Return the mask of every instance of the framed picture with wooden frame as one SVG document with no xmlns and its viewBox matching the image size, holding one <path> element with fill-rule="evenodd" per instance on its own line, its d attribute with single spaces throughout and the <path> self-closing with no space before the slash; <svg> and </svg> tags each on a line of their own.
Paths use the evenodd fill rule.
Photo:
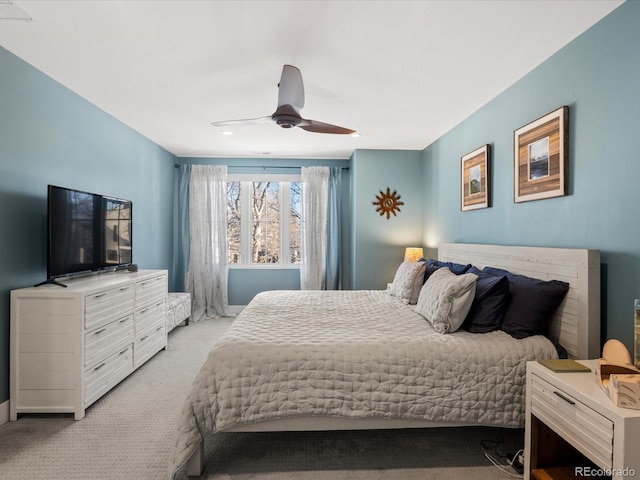
<svg viewBox="0 0 640 480">
<path fill-rule="evenodd" d="M 461 210 L 466 211 L 491 207 L 491 197 L 490 174 L 490 145 L 487 144 L 463 156 L 461 160 Z"/>
<path fill-rule="evenodd" d="M 517 203 L 568 195 L 568 107 L 564 106 L 514 131 L 514 201 Z"/>
</svg>

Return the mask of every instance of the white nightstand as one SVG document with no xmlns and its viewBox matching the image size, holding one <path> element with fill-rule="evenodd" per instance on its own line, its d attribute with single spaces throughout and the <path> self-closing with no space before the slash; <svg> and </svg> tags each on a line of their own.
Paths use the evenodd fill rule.
<svg viewBox="0 0 640 480">
<path fill-rule="evenodd" d="M 594 477 L 594 470 L 602 470 L 614 480 L 640 478 L 640 411 L 616 407 L 596 382 L 594 374 L 595 361 L 579 361 L 593 370 L 591 372 L 571 373 L 556 373 L 536 362 L 527 362 L 525 445 L 525 479 L 560 479 Z M 537 469 L 543 470 L 532 474 Z M 574 467 L 583 468 L 576 471 Z M 563 469 L 558 467 L 573 467 Z"/>
</svg>

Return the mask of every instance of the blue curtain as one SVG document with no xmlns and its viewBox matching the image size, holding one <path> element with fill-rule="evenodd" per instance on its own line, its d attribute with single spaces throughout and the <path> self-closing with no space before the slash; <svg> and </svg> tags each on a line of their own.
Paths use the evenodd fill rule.
<svg viewBox="0 0 640 480">
<path fill-rule="evenodd" d="M 190 233 L 189 224 L 189 187 L 191 172 L 191 165 L 181 165 L 176 167 L 176 172 L 174 176 L 173 239 L 172 279 L 175 291 L 182 292 L 186 291 L 185 279 L 189 263 Z"/>
<path fill-rule="evenodd" d="M 325 280 L 325 289 L 330 290 L 339 290 L 341 287 L 341 197 L 342 179 L 342 167 L 330 167 L 327 224 L 327 250 Z"/>
</svg>

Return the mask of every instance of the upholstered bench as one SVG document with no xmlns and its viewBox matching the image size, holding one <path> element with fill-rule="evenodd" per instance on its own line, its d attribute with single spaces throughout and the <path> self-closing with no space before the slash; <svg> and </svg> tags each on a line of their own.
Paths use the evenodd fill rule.
<svg viewBox="0 0 640 480">
<path fill-rule="evenodd" d="M 167 298 L 167 333 L 171 331 L 176 327 L 183 322 L 187 325 L 189 324 L 189 319 L 191 315 L 191 297 L 190 293 L 170 292 Z"/>
</svg>

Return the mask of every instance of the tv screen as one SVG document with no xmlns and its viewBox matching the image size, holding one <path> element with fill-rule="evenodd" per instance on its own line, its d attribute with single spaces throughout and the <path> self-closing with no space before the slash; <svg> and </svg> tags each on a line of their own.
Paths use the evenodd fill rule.
<svg viewBox="0 0 640 480">
<path fill-rule="evenodd" d="M 107 266 L 115 266 L 132 264 L 132 204 L 130 201 L 107 197 L 103 197 L 103 211 L 104 217 L 103 242 L 104 252 L 103 263 Z"/>
<path fill-rule="evenodd" d="M 112 267 L 132 264 L 132 205 L 130 201 L 66 188 L 48 185 L 48 240 L 47 273 L 48 278 L 52 278 L 84 272 L 90 272 Z"/>
</svg>

